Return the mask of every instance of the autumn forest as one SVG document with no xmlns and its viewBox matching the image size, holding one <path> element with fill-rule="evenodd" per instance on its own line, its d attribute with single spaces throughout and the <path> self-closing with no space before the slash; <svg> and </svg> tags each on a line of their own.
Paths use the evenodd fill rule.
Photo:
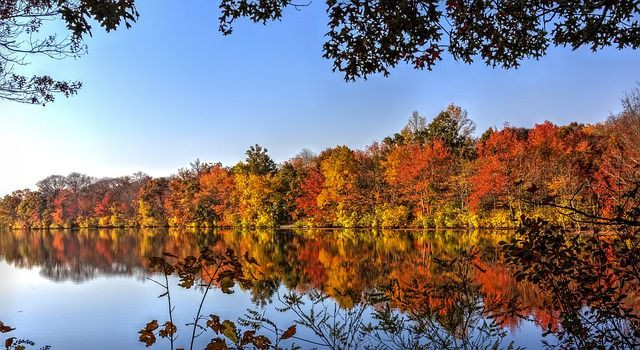
<svg viewBox="0 0 640 350">
<path fill-rule="evenodd" d="M 48 349 L 166 349 L 497 350 L 536 349 L 561 350 L 640 349 L 640 48 L 640 1 L 288 0 L 151 1 L 129 0 L 0 0 L 0 187 L 0 347 L 7 350 Z"/>
<path fill-rule="evenodd" d="M 317 155 L 306 149 L 282 164 L 275 164 L 265 148 L 255 144 L 246 151 L 246 159 L 231 167 L 196 161 L 169 177 L 153 178 L 142 173 L 115 178 L 95 178 L 78 173 L 66 176 L 52 175 L 37 183 L 37 190 L 18 190 L 0 199 L 0 224 L 5 227 L 40 229 L 48 228 L 135 227 L 274 227 L 284 225 L 300 227 L 465 228 L 513 228 L 520 216 L 539 217 L 563 225 L 575 226 L 581 223 L 572 216 L 578 212 L 583 217 L 619 217 L 635 205 L 621 194 L 633 185 L 640 159 L 640 133 L 638 126 L 640 95 L 637 90 L 623 98 L 623 110 L 602 123 L 557 125 L 547 121 L 528 128 L 507 125 L 476 133 L 474 123 L 462 108 L 452 104 L 431 119 L 414 112 L 403 130 L 361 149 L 338 146 L 324 150 Z"/>
</svg>

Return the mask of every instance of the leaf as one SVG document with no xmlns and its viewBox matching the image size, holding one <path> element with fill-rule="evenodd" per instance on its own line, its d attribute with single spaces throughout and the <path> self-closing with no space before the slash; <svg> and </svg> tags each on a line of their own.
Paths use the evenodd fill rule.
<svg viewBox="0 0 640 350">
<path fill-rule="evenodd" d="M 155 335 L 154 335 L 153 331 L 158 328 L 158 324 L 157 320 L 152 320 L 154 321 L 149 322 L 143 329 L 138 332 L 140 334 L 139 339 L 139 341 L 145 343 L 147 347 L 148 347 L 155 343 L 156 339 Z"/>
<path fill-rule="evenodd" d="M 166 321 L 163 326 L 164 326 L 164 328 L 160 330 L 158 334 L 163 338 L 172 337 L 177 331 L 177 327 L 172 323 L 170 321 Z"/>
<path fill-rule="evenodd" d="M 248 330 L 243 334 L 240 345 L 246 345 L 252 342 L 255 336 L 256 331 L 254 330 Z"/>
<path fill-rule="evenodd" d="M 16 328 L 9 327 L 11 326 L 6 325 L 2 322 L 0 320 L 0 333 L 7 333 L 14 330 Z"/>
<path fill-rule="evenodd" d="M 237 343 L 238 341 L 238 335 L 237 330 L 235 325 L 232 321 L 226 320 L 222 323 L 223 328 L 222 333 L 222 334 L 232 341 L 233 343 Z"/>
<path fill-rule="evenodd" d="M 157 329 L 158 327 L 158 321 L 156 320 L 154 320 L 146 324 L 145 330 L 149 331 L 153 331 Z"/>
<path fill-rule="evenodd" d="M 214 338 L 205 348 L 205 350 L 224 350 L 228 349 L 226 343 L 223 339 L 219 338 Z"/>
<path fill-rule="evenodd" d="M 220 285 L 222 292 L 226 294 L 231 294 L 235 292 L 230 288 L 233 288 L 235 284 L 231 278 L 225 277 L 220 281 Z"/>
<path fill-rule="evenodd" d="M 181 278 L 181 282 L 178 285 L 186 289 L 190 289 L 194 284 L 195 281 L 193 277 L 189 275 L 190 276 L 185 276 Z"/>
<path fill-rule="evenodd" d="M 155 343 L 156 339 L 155 335 L 151 332 L 143 329 L 144 330 L 139 331 L 140 336 L 139 337 L 139 341 L 145 343 L 147 348 L 148 347 Z"/>
<path fill-rule="evenodd" d="M 295 335 L 296 333 L 296 325 L 292 325 L 283 333 L 280 339 L 283 340 L 288 339 Z"/>
<path fill-rule="evenodd" d="M 268 338 L 262 335 L 258 336 L 255 336 L 252 341 L 255 347 L 261 350 L 265 350 L 268 349 L 271 342 Z"/>
<path fill-rule="evenodd" d="M 5 340 L 5 345 L 6 349 L 9 349 L 12 345 L 15 338 L 16 337 L 11 337 Z"/>
<path fill-rule="evenodd" d="M 217 334 L 221 332 L 224 328 L 220 323 L 220 320 L 219 316 L 215 315 L 210 315 L 210 319 L 206 321 L 206 326 L 210 328 Z"/>
</svg>

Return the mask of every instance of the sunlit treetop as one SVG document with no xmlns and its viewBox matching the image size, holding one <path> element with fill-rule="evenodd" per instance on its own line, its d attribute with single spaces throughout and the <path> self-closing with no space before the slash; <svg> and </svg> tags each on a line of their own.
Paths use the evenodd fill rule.
<svg viewBox="0 0 640 350">
<path fill-rule="evenodd" d="M 384 143 L 388 145 L 407 143 L 415 143 L 424 144 L 428 142 L 441 141 L 451 151 L 458 155 L 468 158 L 473 158 L 475 155 L 475 139 L 473 135 L 475 131 L 475 124 L 468 116 L 467 111 L 456 105 L 450 104 L 446 109 L 442 111 L 428 123 L 425 117 L 421 116 L 417 111 L 413 112 L 406 126 L 392 137 L 388 137 L 384 139 Z"/>
<path fill-rule="evenodd" d="M 276 165 L 275 163 L 268 154 L 268 150 L 257 144 L 251 147 L 245 152 L 246 156 L 245 162 L 242 162 L 237 165 L 238 170 L 249 174 L 260 175 L 265 175 L 274 173 L 276 170 Z"/>
</svg>

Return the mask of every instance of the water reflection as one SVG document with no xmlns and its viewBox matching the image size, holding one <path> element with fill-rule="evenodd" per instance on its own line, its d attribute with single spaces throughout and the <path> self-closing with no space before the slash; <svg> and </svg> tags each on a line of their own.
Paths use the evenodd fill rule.
<svg viewBox="0 0 640 350">
<path fill-rule="evenodd" d="M 81 283 L 102 276 L 130 276 L 141 280 L 150 274 L 148 258 L 170 252 L 181 258 L 199 255 L 204 248 L 223 255 L 228 249 L 245 253 L 256 260 L 257 264 L 243 263 L 244 273 L 257 279 L 247 289 L 256 308 L 274 303 L 308 316 L 312 305 L 326 309 L 326 302 L 334 303 L 341 318 L 361 325 L 351 329 L 354 333 L 340 335 L 324 330 L 338 339 L 347 339 L 349 343 L 337 342 L 335 348 L 347 348 L 351 345 L 391 348 L 478 348 L 507 347 L 524 323 L 531 322 L 552 333 L 568 325 L 554 305 L 555 295 L 526 280 L 518 281 L 514 276 L 513 266 L 507 265 L 498 245 L 499 241 L 508 239 L 510 232 L 464 231 L 440 231 L 284 230 L 215 230 L 208 232 L 192 232 L 181 230 L 108 230 L 50 231 L 0 231 L 0 258 L 14 266 L 22 268 L 38 267 L 42 275 L 51 280 Z M 316 335 L 331 324 L 328 318 L 324 324 L 313 324 L 298 314 L 296 320 L 309 329 Z M 304 306 L 297 305 L 291 300 L 301 294 L 306 302 Z M 637 305 L 626 305 L 632 313 L 639 311 Z M 238 310 L 238 318 L 242 318 L 243 310 Z M 357 338 L 366 333 L 367 339 Z M 279 294 L 283 287 L 287 294 Z"/>
<path fill-rule="evenodd" d="M 485 232 L 448 231 L 421 233 L 406 231 L 307 230 L 295 231 L 248 230 L 244 231 L 218 230 L 207 232 L 188 232 L 180 230 L 152 229 L 141 230 L 105 229 L 104 230 L 8 231 L 0 233 L 0 257 L 15 266 L 23 268 L 40 267 L 43 275 L 52 280 L 80 282 L 101 276 L 124 275 L 142 275 L 148 257 L 161 255 L 162 251 L 170 251 L 179 256 L 197 255 L 200 250 L 206 247 L 222 250 L 232 248 L 238 251 L 247 251 L 263 263 L 262 272 L 276 278 L 290 288 L 318 288 L 329 291 L 333 287 L 364 289 L 384 280 L 404 276 L 402 270 L 410 266 L 415 260 L 424 261 L 434 255 L 452 257 L 471 247 L 478 246 L 493 249 L 497 241 L 505 235 Z"/>
</svg>

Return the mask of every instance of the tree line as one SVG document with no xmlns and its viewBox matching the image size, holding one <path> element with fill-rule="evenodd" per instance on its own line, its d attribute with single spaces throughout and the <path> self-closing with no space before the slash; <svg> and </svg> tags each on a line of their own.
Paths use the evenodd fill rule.
<svg viewBox="0 0 640 350">
<path fill-rule="evenodd" d="M 415 111 L 402 131 L 362 149 L 336 146 L 315 154 L 306 150 L 279 165 L 271 159 L 266 149 L 256 144 L 246 151 L 246 159 L 233 166 L 196 161 L 172 176 L 154 178 L 142 173 L 115 178 L 95 178 L 77 173 L 66 176 L 52 175 L 38 182 L 36 190 L 18 190 L 0 199 L 0 225 L 16 228 L 128 227 L 183 226 L 206 227 L 222 226 L 271 227 L 285 224 L 314 227 L 512 227 L 521 215 L 541 218 L 565 225 L 580 224 L 570 216 L 576 211 L 595 217 L 621 218 L 638 206 L 635 199 L 623 194 L 638 187 L 640 156 L 640 94 L 637 89 L 623 100 L 623 110 L 602 123 L 557 125 L 547 121 L 529 128 L 513 127 L 491 128 L 474 138 L 475 125 L 462 108 L 451 105 L 429 121 Z"/>
</svg>

